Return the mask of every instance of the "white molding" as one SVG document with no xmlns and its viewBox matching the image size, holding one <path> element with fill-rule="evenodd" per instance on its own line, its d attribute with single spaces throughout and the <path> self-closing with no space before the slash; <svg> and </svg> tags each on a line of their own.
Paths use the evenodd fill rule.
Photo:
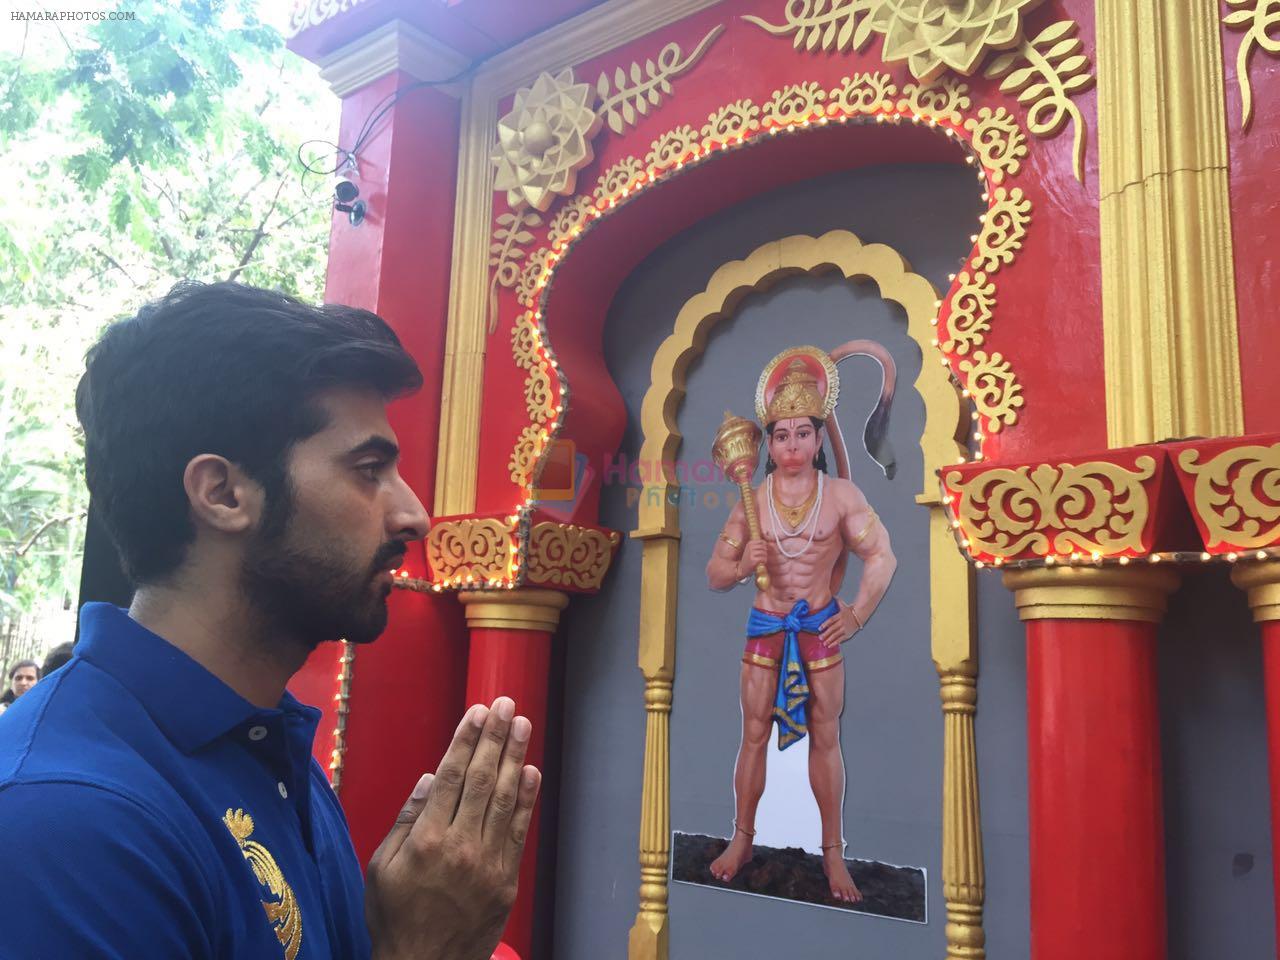
<svg viewBox="0 0 1280 960">
<path fill-rule="evenodd" d="M 394 71 L 403 71 L 420 80 L 436 81 L 453 77 L 465 71 L 471 62 L 469 58 L 403 21 L 394 20 L 317 60 L 321 75 L 338 97 L 344 97 L 358 89 Z M 462 95 L 462 83 L 439 86 L 441 91 L 457 97 Z"/>
</svg>

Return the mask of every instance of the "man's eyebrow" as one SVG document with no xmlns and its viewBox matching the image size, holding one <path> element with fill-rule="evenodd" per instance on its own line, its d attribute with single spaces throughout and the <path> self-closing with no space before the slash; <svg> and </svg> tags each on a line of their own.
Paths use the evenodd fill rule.
<svg viewBox="0 0 1280 960">
<path fill-rule="evenodd" d="M 356 459 L 366 454 L 373 453 L 379 454 L 385 458 L 393 461 L 398 459 L 400 452 L 398 445 L 385 437 L 378 435 L 373 435 L 350 450 L 346 455 L 349 459 Z"/>
</svg>

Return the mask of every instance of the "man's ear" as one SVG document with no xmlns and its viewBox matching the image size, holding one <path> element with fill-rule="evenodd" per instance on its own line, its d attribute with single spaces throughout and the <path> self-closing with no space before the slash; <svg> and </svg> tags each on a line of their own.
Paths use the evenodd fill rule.
<svg viewBox="0 0 1280 960">
<path fill-rule="evenodd" d="M 220 532 L 231 534 L 242 533 L 254 527 L 261 517 L 264 497 L 261 485 L 252 479 L 237 465 L 218 455 L 212 454 L 201 454 L 189 461 L 184 471 L 183 482 L 191 511 L 197 522 Z"/>
</svg>

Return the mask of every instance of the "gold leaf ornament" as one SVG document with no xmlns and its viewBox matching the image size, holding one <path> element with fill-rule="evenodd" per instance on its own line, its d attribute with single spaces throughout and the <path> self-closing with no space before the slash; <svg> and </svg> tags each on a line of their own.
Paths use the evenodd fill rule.
<svg viewBox="0 0 1280 960">
<path fill-rule="evenodd" d="M 488 314 L 489 318 L 489 333 L 493 333 L 496 327 L 497 315 L 497 286 L 509 288 L 516 284 L 521 274 L 520 260 L 526 255 L 523 246 L 535 238 L 528 228 L 542 225 L 541 217 L 531 209 L 516 213 L 508 212 L 499 215 L 490 248 L 489 266 L 493 271 L 489 288 Z"/>
<path fill-rule="evenodd" d="M 672 94 L 671 80 L 688 70 L 698 62 L 711 44 L 725 28 L 722 23 L 713 28 L 687 57 L 681 58 L 681 47 L 676 41 L 668 44 L 658 53 L 657 60 L 647 59 L 643 65 L 633 61 L 628 72 L 619 65 L 612 75 L 607 71 L 600 74 L 595 89 L 601 100 L 596 112 L 609 126 L 614 133 L 621 133 L 649 112 L 649 108 L 660 106 L 663 96 Z"/>
<path fill-rule="evenodd" d="M 598 589 L 611 562 L 614 547 L 618 541 L 616 533 L 608 534 L 600 530 L 546 521 L 532 525 L 528 553 L 527 579 L 530 583 L 572 587 L 589 590 Z"/>
<path fill-rule="evenodd" d="M 496 165 L 495 190 L 506 191 L 507 203 L 514 211 L 529 206 L 544 212 L 556 196 L 572 195 L 576 187 L 576 173 L 594 159 L 592 139 L 603 123 L 592 107 L 594 92 L 590 85 L 575 82 L 572 67 L 557 74 L 541 73 L 531 86 L 517 91 L 512 109 L 498 122 L 498 142 L 492 153 L 492 161 Z"/>
<path fill-rule="evenodd" d="M 1280 55 L 1280 0 L 1226 0 L 1226 6 L 1232 9 L 1223 16 L 1222 23 L 1230 29 L 1247 31 L 1237 51 L 1236 74 L 1241 96 L 1241 129 L 1247 131 L 1251 125 L 1253 114 L 1253 93 L 1249 73 L 1250 61 L 1255 50 L 1260 49 L 1272 55 Z"/>
<path fill-rule="evenodd" d="M 1071 97 L 1093 86 L 1095 79 L 1090 70 L 1089 58 L 1082 53 L 1083 45 L 1077 36 L 1078 26 L 1075 21 L 1063 20 L 1052 24 L 1030 40 L 1023 39 L 1015 50 L 993 59 L 983 73 L 988 78 L 1003 78 L 999 88 L 1028 108 L 1027 129 L 1041 139 L 1056 136 L 1070 120 L 1073 124 L 1073 170 L 1078 181 L 1083 182 L 1083 164 L 1085 148 L 1085 130 L 1083 117 Z M 1021 60 L 1027 65 L 1012 69 Z"/>
<path fill-rule="evenodd" d="M 1141 538 L 1151 510 L 1143 482 L 1154 475 L 1155 458 L 1141 455 L 1132 469 L 1108 462 L 1067 463 L 987 469 L 965 478 L 956 470 L 945 476 L 945 486 L 960 497 L 955 509 L 972 554 L 1009 558 L 1030 550 L 1039 556 L 1068 554 L 1077 551 L 1107 555 L 1146 552 Z"/>
<path fill-rule="evenodd" d="M 645 164 L 656 173 L 674 168 L 698 150 L 698 134 L 690 125 L 682 125 L 661 135 L 652 142 L 650 151 L 645 158 Z"/>
<path fill-rule="evenodd" d="M 565 203 L 550 222 L 548 229 L 548 241 L 554 246 L 567 243 L 577 234 L 589 218 L 588 212 L 593 206 L 591 199 L 584 196 L 575 196 Z"/>
<path fill-rule="evenodd" d="M 525 306 L 534 306 L 539 286 L 544 280 L 550 269 L 550 260 L 553 252 L 548 248 L 543 247 L 536 250 L 530 255 L 519 277 L 517 285 L 517 297 L 520 303 Z"/>
<path fill-rule="evenodd" d="M 789 0 L 786 5 L 783 24 L 772 24 L 757 16 L 745 15 L 741 18 L 776 36 L 794 35 L 793 44 L 796 49 L 842 53 L 865 42 L 866 32 L 859 29 L 855 35 L 859 15 L 868 11 L 878 0 Z"/>
<path fill-rule="evenodd" d="M 600 176 L 593 194 L 598 207 L 604 206 L 610 202 L 620 200 L 625 192 L 645 178 L 645 169 L 640 160 L 634 157 L 626 157 L 613 165 Z"/>
<path fill-rule="evenodd" d="M 472 577 L 478 581 L 506 577 L 512 539 L 510 529 L 500 520 L 489 518 L 464 518 L 433 523 L 427 538 L 426 552 L 435 580 Z"/>
<path fill-rule="evenodd" d="M 542 451 L 541 431 L 537 426 L 530 425 L 523 428 L 512 451 L 508 466 L 511 481 L 518 486 L 523 487 L 530 485 L 533 470 Z"/>
</svg>

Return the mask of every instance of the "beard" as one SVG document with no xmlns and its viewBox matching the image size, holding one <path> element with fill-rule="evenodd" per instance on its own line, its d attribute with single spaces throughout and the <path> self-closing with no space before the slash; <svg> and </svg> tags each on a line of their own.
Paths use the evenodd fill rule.
<svg viewBox="0 0 1280 960">
<path fill-rule="evenodd" d="M 406 545 L 401 541 L 384 542 L 367 563 L 349 557 L 350 547 L 336 540 L 305 542 L 295 534 L 292 516 L 292 498 L 288 492 L 274 510 L 287 510 L 285 517 L 268 517 L 246 554 L 241 573 L 242 588 L 253 610 L 263 617 L 272 635 L 294 638 L 312 649 L 325 641 L 342 639 L 355 644 L 371 643 L 384 631 L 388 618 L 387 599 L 392 588 L 389 582 L 379 582 L 379 576 L 402 561 Z"/>
</svg>

